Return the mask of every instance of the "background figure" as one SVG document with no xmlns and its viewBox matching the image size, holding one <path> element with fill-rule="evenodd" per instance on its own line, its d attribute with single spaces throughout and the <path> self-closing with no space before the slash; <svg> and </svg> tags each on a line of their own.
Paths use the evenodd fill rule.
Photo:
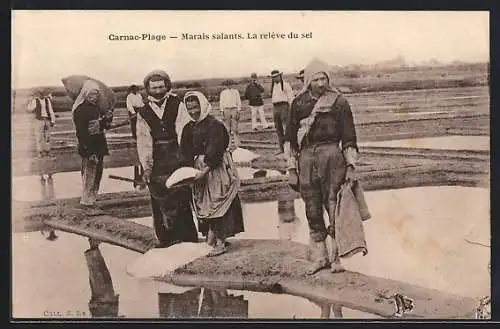
<svg viewBox="0 0 500 329">
<path fill-rule="evenodd" d="M 262 97 L 262 93 L 264 92 L 264 89 L 257 79 L 257 74 L 252 72 L 251 77 L 251 81 L 246 87 L 244 95 L 244 99 L 247 99 L 251 112 L 252 129 L 257 131 L 257 114 L 258 114 L 263 128 L 267 129 L 272 127 L 272 125 L 268 123 L 265 117 L 264 109 L 264 105 Z"/>
<path fill-rule="evenodd" d="M 191 138 L 191 144 L 186 146 L 193 155 L 195 168 L 201 171 L 196 177 L 192 188 L 193 194 L 193 210 L 199 222 L 199 230 L 207 236 L 207 243 L 213 248 L 207 256 L 216 256 L 226 252 L 229 245 L 225 239 L 229 237 L 244 231 L 242 208 L 238 193 L 240 182 L 236 167 L 228 150 L 229 142 L 229 135 L 225 126 L 218 120 L 209 114 L 211 109 L 210 103 L 202 93 L 192 91 L 185 94 L 184 100 L 189 114 L 193 121 L 189 130 L 192 134 Z"/>
<path fill-rule="evenodd" d="M 92 317 L 118 317 L 119 301 L 119 295 L 115 294 L 113 286 L 112 279 L 103 257 L 98 247 L 98 242 L 97 242 L 89 238 L 90 248 L 84 253 L 89 273 L 89 281 L 91 292 L 91 298 L 89 302 L 89 309 Z"/>
<path fill-rule="evenodd" d="M 51 94 L 45 95 L 42 91 L 37 91 L 34 98 L 29 102 L 27 108 L 29 112 L 33 112 L 35 121 L 34 128 L 34 135 L 36 143 L 36 150 L 39 158 L 51 156 L 50 155 L 51 146 L 50 141 L 51 128 L 55 125 L 55 114 L 53 110 L 51 98 Z"/>
<path fill-rule="evenodd" d="M 86 210 L 99 213 L 98 209 L 95 205 L 103 172 L 103 164 L 104 156 L 109 154 L 108 146 L 104 132 L 105 127 L 107 124 L 105 117 L 101 116 L 100 111 L 97 105 L 100 95 L 99 85 L 94 80 L 87 80 L 84 84 L 72 108 L 73 120 L 75 125 L 78 144 L 78 151 L 82 159 L 81 173 L 82 177 L 83 189 L 80 204 Z"/>
<path fill-rule="evenodd" d="M 241 108 L 241 98 L 238 90 L 230 87 L 230 82 L 225 82 L 226 88 L 221 92 L 219 102 L 220 100 L 220 110 L 222 111 L 223 119 L 230 136 L 232 136 L 232 142 L 235 148 L 239 148 L 240 142 L 238 132 L 238 128 L 240 112 Z"/>
<path fill-rule="evenodd" d="M 301 82 L 301 86 L 297 89 L 299 90 L 294 91 L 294 96 L 297 96 L 303 87 L 304 81 L 304 74 L 305 70 L 303 68 L 301 71 L 300 69 L 298 76 L 297 74 L 296 79 L 300 81 Z"/>
<path fill-rule="evenodd" d="M 290 106 L 293 100 L 294 96 L 292 88 L 288 82 L 284 81 L 282 73 L 278 70 L 272 70 L 271 75 L 272 79 L 271 94 L 273 106 L 273 117 L 276 130 L 278 136 L 280 151 L 278 154 L 284 152 L 284 140 L 285 124 L 286 124 L 290 109 Z"/>
<path fill-rule="evenodd" d="M 126 100 L 126 105 L 130 121 L 131 130 L 133 139 L 137 141 L 137 109 L 138 109 L 144 106 L 143 100 L 141 95 L 140 95 L 138 86 L 133 85 L 129 87 L 128 94 Z M 142 167 L 139 162 L 139 165 L 134 165 L 134 188 L 142 185 L 142 174 L 143 172 Z"/>
</svg>

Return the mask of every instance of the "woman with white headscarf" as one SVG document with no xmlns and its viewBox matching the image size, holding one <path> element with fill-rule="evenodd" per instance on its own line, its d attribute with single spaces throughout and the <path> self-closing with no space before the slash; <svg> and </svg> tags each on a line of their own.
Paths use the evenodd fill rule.
<svg viewBox="0 0 500 329">
<path fill-rule="evenodd" d="M 83 187 L 80 203 L 84 208 L 95 208 L 95 204 L 103 172 L 103 159 L 105 155 L 109 155 L 108 147 L 104 131 L 106 123 L 100 112 L 98 105 L 99 97 L 101 97 L 99 86 L 95 81 L 87 80 L 84 84 L 79 94 L 72 107 L 73 120 L 75 125 L 78 142 L 78 152 L 82 158 L 82 164 L 81 171 Z"/>
<path fill-rule="evenodd" d="M 190 124 L 190 147 L 194 157 L 195 167 L 201 171 L 197 176 L 192 188 L 193 194 L 193 209 L 199 224 L 199 229 L 207 238 L 207 243 L 214 248 L 207 256 L 215 256 L 225 253 L 229 247 L 226 238 L 244 231 L 241 203 L 238 194 L 240 183 L 236 167 L 228 150 L 230 138 L 227 130 L 224 124 L 210 115 L 211 106 L 208 100 L 202 93 L 195 91 L 189 91 L 184 98 L 185 105 L 192 120 Z"/>
</svg>

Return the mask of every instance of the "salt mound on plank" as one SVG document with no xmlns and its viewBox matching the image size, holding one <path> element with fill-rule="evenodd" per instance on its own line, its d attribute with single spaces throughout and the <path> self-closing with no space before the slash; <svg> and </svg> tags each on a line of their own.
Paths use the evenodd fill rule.
<svg viewBox="0 0 500 329">
<path fill-rule="evenodd" d="M 232 157 L 234 162 L 239 163 L 251 162 L 253 160 L 261 156 L 249 150 L 242 148 L 239 147 L 232 152 Z"/>
<path fill-rule="evenodd" d="M 204 243 L 197 243 L 183 242 L 167 248 L 152 249 L 140 256 L 132 263 L 127 266 L 126 271 L 129 275 L 140 279 L 147 278 L 153 278 L 159 276 L 165 275 L 172 272 L 177 268 L 189 263 L 198 258 L 206 256 L 210 250 L 212 248 Z"/>
</svg>

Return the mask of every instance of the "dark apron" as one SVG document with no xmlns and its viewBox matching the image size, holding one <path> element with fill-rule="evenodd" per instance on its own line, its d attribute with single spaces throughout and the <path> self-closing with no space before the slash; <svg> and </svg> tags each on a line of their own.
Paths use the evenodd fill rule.
<svg viewBox="0 0 500 329">
<path fill-rule="evenodd" d="M 192 165 L 188 159 L 180 153 L 176 139 L 165 141 L 155 141 L 153 148 L 153 166 L 151 182 L 149 188 L 151 196 L 154 226 L 157 237 L 160 241 L 160 245 L 167 246 L 181 241 L 192 242 L 198 242 L 198 237 L 190 206 L 191 196 L 191 190 L 188 186 L 171 189 L 167 189 L 165 186 L 166 179 L 177 169 L 183 166 L 188 166 Z"/>
</svg>

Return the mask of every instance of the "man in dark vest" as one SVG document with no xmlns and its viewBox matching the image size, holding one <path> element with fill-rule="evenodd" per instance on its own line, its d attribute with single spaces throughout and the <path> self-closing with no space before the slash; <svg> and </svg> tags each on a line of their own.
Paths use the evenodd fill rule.
<svg viewBox="0 0 500 329">
<path fill-rule="evenodd" d="M 140 161 L 144 170 L 143 178 L 150 189 L 154 228 L 159 242 L 158 247 L 167 247 L 180 241 L 197 242 L 198 237 L 190 206 L 191 192 L 189 187 L 180 187 L 169 189 L 165 187 L 166 179 L 177 169 L 184 166 L 193 166 L 193 159 L 188 155 L 182 154 L 181 150 L 188 150 L 189 148 L 179 147 L 183 139 L 183 131 L 190 119 L 184 104 L 178 96 L 171 92 L 171 81 L 166 72 L 160 70 L 156 70 L 149 73 L 143 80 L 147 96 L 144 102 L 144 107 L 138 108 L 137 125 L 137 149 Z"/>
<path fill-rule="evenodd" d="M 45 95 L 41 92 L 37 92 L 34 97 L 28 105 L 28 111 L 33 112 L 35 116 L 34 132 L 36 141 L 36 147 L 39 157 L 50 156 L 50 128 L 55 125 L 55 116 L 51 102 L 50 95 Z"/>
</svg>

